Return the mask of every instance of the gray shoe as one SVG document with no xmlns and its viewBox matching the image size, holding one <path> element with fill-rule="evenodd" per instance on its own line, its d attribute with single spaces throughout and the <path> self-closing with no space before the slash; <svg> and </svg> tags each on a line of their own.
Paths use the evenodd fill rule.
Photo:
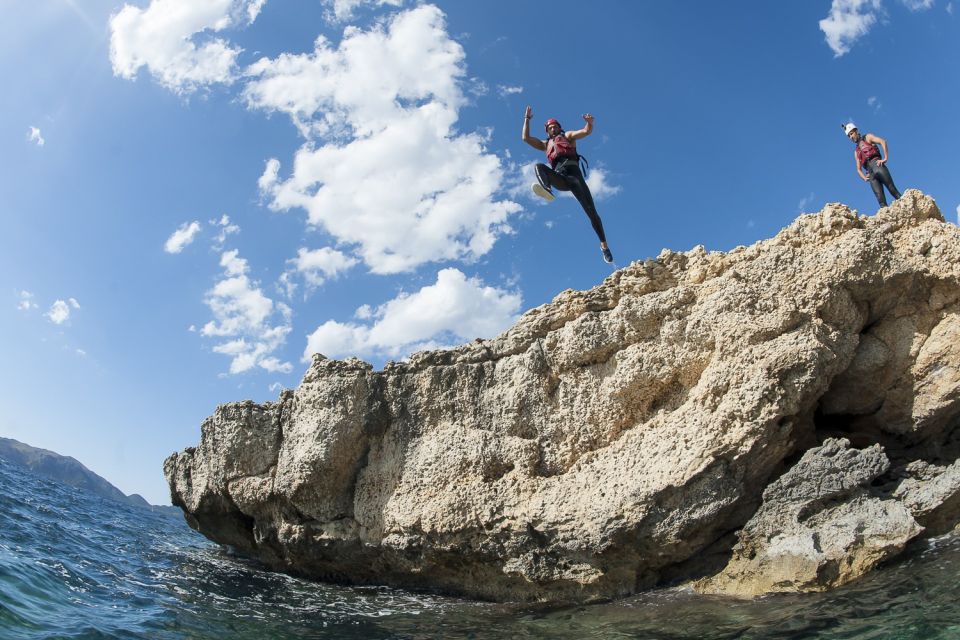
<svg viewBox="0 0 960 640">
<path fill-rule="evenodd" d="M 532 189 L 534 193 L 548 202 L 555 200 L 555 196 L 550 189 L 544 188 L 538 181 L 532 185 Z"/>
<path fill-rule="evenodd" d="M 609 264 L 613 264 L 613 259 L 611 251 L 607 248 L 601 248 L 602 253 L 604 261 Z"/>
</svg>

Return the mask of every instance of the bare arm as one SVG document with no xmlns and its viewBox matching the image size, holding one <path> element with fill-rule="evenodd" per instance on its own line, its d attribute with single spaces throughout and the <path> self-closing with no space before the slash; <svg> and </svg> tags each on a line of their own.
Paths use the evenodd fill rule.
<svg viewBox="0 0 960 640">
<path fill-rule="evenodd" d="M 542 151 L 546 151 L 546 146 L 543 141 L 530 135 L 529 128 L 529 123 L 532 116 L 532 110 L 530 106 L 527 106 L 525 111 L 524 120 L 522 131 L 522 140 L 536 149 Z"/>
<path fill-rule="evenodd" d="M 567 138 L 574 141 L 582 138 L 592 133 L 594 117 L 588 113 L 583 115 L 583 118 L 585 122 L 585 126 L 579 130 L 566 132 Z"/>
<path fill-rule="evenodd" d="M 878 144 L 881 146 L 883 153 L 882 158 L 878 160 L 878 164 L 882 165 L 889 161 L 889 154 L 886 140 L 869 132 L 865 137 L 866 141 L 873 144 Z"/>
</svg>

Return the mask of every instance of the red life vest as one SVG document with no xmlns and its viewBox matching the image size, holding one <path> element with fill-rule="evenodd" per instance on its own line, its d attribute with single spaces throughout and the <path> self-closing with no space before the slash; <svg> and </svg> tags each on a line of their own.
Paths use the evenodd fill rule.
<svg viewBox="0 0 960 640">
<path fill-rule="evenodd" d="M 881 153 L 876 144 L 867 142 L 864 135 L 857 143 L 855 151 L 858 162 L 858 166 L 863 167 L 869 159 L 880 157 Z"/>
<path fill-rule="evenodd" d="M 552 138 L 547 142 L 546 155 L 551 167 L 555 167 L 560 158 L 566 157 L 577 158 L 578 154 L 574 143 L 567 138 L 562 132 Z"/>
</svg>

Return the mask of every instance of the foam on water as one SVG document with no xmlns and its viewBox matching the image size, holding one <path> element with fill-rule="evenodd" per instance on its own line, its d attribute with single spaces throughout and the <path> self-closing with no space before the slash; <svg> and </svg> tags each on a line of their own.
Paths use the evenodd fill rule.
<svg viewBox="0 0 960 640">
<path fill-rule="evenodd" d="M 702 596 L 683 590 L 662 590 L 615 603 L 545 611 L 515 606 L 486 604 L 386 588 L 330 586 L 261 570 L 255 563 L 231 556 L 188 528 L 181 519 L 112 502 L 40 478 L 23 469 L 0 460 L 0 639 L 74 638 L 234 638 L 238 639 L 331 638 L 466 638 L 503 640 L 507 638 L 759 638 L 927 639 L 960 637 L 960 535 L 917 544 L 905 557 L 850 586 L 825 594 L 774 596 L 745 601 Z"/>
</svg>

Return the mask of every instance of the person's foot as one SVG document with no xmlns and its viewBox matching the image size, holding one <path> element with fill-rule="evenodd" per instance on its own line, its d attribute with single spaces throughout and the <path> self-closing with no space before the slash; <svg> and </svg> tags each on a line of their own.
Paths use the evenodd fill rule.
<svg viewBox="0 0 960 640">
<path fill-rule="evenodd" d="M 609 264 L 613 264 L 613 259 L 612 254 L 608 247 L 601 247 L 602 255 L 605 262 Z"/>
<path fill-rule="evenodd" d="M 555 198 L 555 197 L 551 190 L 542 186 L 539 182 L 532 184 L 532 189 L 535 194 L 544 199 L 548 202 L 552 202 Z"/>
</svg>

